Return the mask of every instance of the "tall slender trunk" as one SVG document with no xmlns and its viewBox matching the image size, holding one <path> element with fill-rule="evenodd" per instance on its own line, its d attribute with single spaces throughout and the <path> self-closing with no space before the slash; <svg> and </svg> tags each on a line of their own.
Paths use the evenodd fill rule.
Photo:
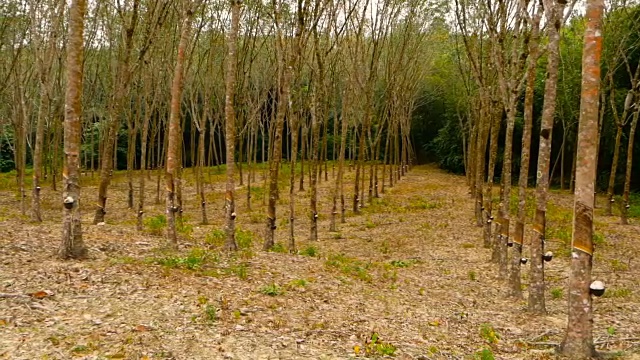
<svg viewBox="0 0 640 360">
<path fill-rule="evenodd" d="M 615 140 L 614 151 L 607 191 L 607 195 L 608 201 L 606 207 L 605 214 L 611 216 L 612 214 L 612 206 L 615 201 L 614 196 L 614 188 L 616 180 L 617 171 L 619 159 L 621 144 L 621 140 L 623 129 L 622 123 L 617 123 L 616 129 L 617 128 Z"/>
<path fill-rule="evenodd" d="M 155 97 L 153 103 L 149 111 L 144 115 L 142 127 L 141 142 L 140 171 L 141 173 L 139 177 L 139 197 L 137 215 L 137 231 L 143 231 L 143 221 L 145 197 L 145 183 L 148 172 L 147 167 L 147 146 L 150 120 L 155 108 Z"/>
<path fill-rule="evenodd" d="M 180 154 L 182 134 L 180 117 L 184 77 L 185 52 L 189 41 L 192 13 L 192 9 L 187 9 L 185 18 L 182 24 L 181 34 L 171 90 L 171 102 L 168 126 L 168 149 L 166 159 L 166 171 L 165 175 L 166 197 L 167 239 L 172 247 L 177 247 L 176 219 L 176 215 L 180 210 L 180 200 L 177 192 L 179 177 L 181 158 Z"/>
<path fill-rule="evenodd" d="M 320 163 L 319 134 L 319 121 L 318 117 L 324 116 L 323 108 L 322 110 L 318 103 L 318 97 L 322 98 L 323 92 L 321 88 L 323 86 L 324 78 L 323 70 L 321 61 L 318 58 L 318 72 L 317 81 L 312 89 L 311 98 L 311 105 L 310 112 L 311 118 L 312 144 L 310 150 L 312 171 L 310 181 L 311 190 L 310 203 L 310 241 L 318 241 L 318 229 L 317 222 L 318 218 L 317 199 L 317 187 L 319 176 L 318 172 Z M 319 54 L 315 57 L 319 58 Z M 320 91 L 320 96 L 317 95 Z"/>
<path fill-rule="evenodd" d="M 627 154 L 625 178 L 623 194 L 623 201 L 621 207 L 621 221 L 620 219 L 622 225 L 628 225 L 628 210 L 630 206 L 630 189 L 633 159 L 634 140 L 640 112 L 639 108 L 637 106 L 638 102 L 636 100 L 636 108 L 633 114 L 633 118 L 628 139 L 627 150 Z"/>
<path fill-rule="evenodd" d="M 239 31 L 240 10 L 241 0 L 231 0 L 231 8 L 232 14 L 231 29 L 228 35 L 228 45 L 227 70 L 225 78 L 225 133 L 226 155 L 226 182 L 225 205 L 225 228 L 226 238 L 224 247 L 226 251 L 233 251 L 237 250 L 235 238 L 235 221 L 236 217 L 235 208 L 235 183 L 234 179 L 235 163 L 234 157 L 235 153 L 235 129 L 236 115 L 234 107 L 234 101 L 236 82 L 237 53 L 237 39 Z"/>
<path fill-rule="evenodd" d="M 292 76 L 290 67 L 286 65 L 286 56 L 283 42 L 284 42 L 282 31 L 280 27 L 280 18 L 281 4 L 277 7 L 276 0 L 273 0 L 275 20 L 277 30 L 276 41 L 276 55 L 278 59 L 278 80 L 279 84 L 278 89 L 279 95 L 273 136 L 270 140 L 272 149 L 269 159 L 269 195 L 267 211 L 265 240 L 263 246 L 264 251 L 272 248 L 275 244 L 276 216 L 276 203 L 278 196 L 278 179 L 282 154 L 282 140 L 284 123 L 286 111 L 290 100 L 290 85 Z"/>
<path fill-rule="evenodd" d="M 521 280 L 522 250 L 524 242 L 524 235 L 526 212 L 526 207 L 528 180 L 530 163 L 531 137 L 533 122 L 533 112 L 534 92 L 536 76 L 536 68 L 538 57 L 539 29 L 539 24 L 540 18 L 536 16 L 529 44 L 529 59 L 526 71 L 526 79 L 524 103 L 524 119 L 520 167 L 518 197 L 518 209 L 513 242 L 512 258 L 509 277 L 509 281 L 510 295 L 517 298 L 522 298 Z"/>
<path fill-rule="evenodd" d="M 545 289 L 544 274 L 544 263 L 543 259 L 546 230 L 546 215 L 549 180 L 549 173 L 553 126 L 556 102 L 558 74 L 560 31 L 561 22 L 565 3 L 557 1 L 551 6 L 545 3 L 548 10 L 547 19 L 553 26 L 548 27 L 549 36 L 547 74 L 545 85 L 544 101 L 541 126 L 537 172 L 537 178 L 536 197 L 537 201 L 535 218 L 533 227 L 534 233 L 531 242 L 531 265 L 528 304 L 529 311 L 539 314 L 546 313 L 544 293 Z"/>
<path fill-rule="evenodd" d="M 74 0 L 70 7 L 69 22 L 69 34 L 67 46 L 67 80 L 65 102 L 65 119 L 64 140 L 65 158 L 63 172 L 63 230 L 61 245 L 57 255 L 62 259 L 87 257 L 87 249 L 84 245 L 82 235 L 80 206 L 80 192 L 79 175 L 80 163 L 82 105 L 81 101 L 83 84 L 83 41 L 84 15 L 86 11 L 86 0 Z"/>
<path fill-rule="evenodd" d="M 496 250 L 499 245 L 492 242 L 492 225 L 496 223 L 496 231 L 499 231 L 498 222 L 494 222 L 492 213 L 493 197 L 492 193 L 498 147 L 499 136 L 502 122 L 501 119 L 502 114 L 497 114 L 495 110 L 485 105 L 484 115 L 486 120 L 491 123 L 490 128 L 490 132 L 489 159 L 487 175 L 483 197 L 484 202 L 483 207 L 484 219 L 483 217 L 484 231 L 484 247 L 487 248 L 493 247 L 492 261 L 497 262 Z"/>
<path fill-rule="evenodd" d="M 596 161 L 598 130 L 598 90 L 600 86 L 600 59 L 602 48 L 601 24 L 604 6 L 604 0 L 588 0 L 586 11 L 587 22 L 585 31 L 582 64 L 582 84 L 578 138 L 578 162 L 576 178 L 576 188 L 574 206 L 571 269 L 569 280 L 569 308 L 566 334 L 560 347 L 560 353 L 573 359 L 589 359 L 596 355 L 593 340 L 593 313 L 590 289 L 592 262 L 594 248 L 592 243 L 593 225 L 594 185 L 597 167 Z"/>
</svg>

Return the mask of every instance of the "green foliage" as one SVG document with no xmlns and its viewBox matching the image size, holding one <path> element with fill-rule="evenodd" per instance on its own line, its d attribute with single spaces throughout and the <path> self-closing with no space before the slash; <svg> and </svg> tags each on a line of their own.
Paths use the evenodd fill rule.
<svg viewBox="0 0 640 360">
<path fill-rule="evenodd" d="M 291 288 L 302 287 L 306 287 L 308 283 L 308 281 L 304 279 L 296 279 L 291 281 L 286 285 Z"/>
<path fill-rule="evenodd" d="M 218 260 L 217 256 L 199 248 L 193 248 L 186 256 L 168 255 L 163 257 L 151 259 L 151 262 L 155 264 L 171 268 L 185 269 L 190 270 L 199 270 L 206 262 L 217 262 Z"/>
<path fill-rule="evenodd" d="M 151 217 L 144 218 L 144 225 L 148 232 L 154 235 L 161 236 L 163 235 L 164 230 L 167 226 L 167 220 L 165 214 L 162 214 Z"/>
<path fill-rule="evenodd" d="M 474 281 L 478 280 L 477 279 L 477 275 L 475 271 L 472 270 L 468 272 L 468 274 L 469 280 Z"/>
<path fill-rule="evenodd" d="M 287 249 L 286 248 L 282 243 L 276 242 L 270 250 L 269 248 L 269 251 L 279 253 L 287 253 Z"/>
<path fill-rule="evenodd" d="M 484 349 L 480 350 L 474 354 L 474 360 L 495 360 L 494 354 L 493 353 L 491 349 L 487 348 L 482 348 Z"/>
<path fill-rule="evenodd" d="M 382 340 L 378 334 L 374 332 L 368 342 L 366 343 L 365 350 L 366 355 L 393 356 L 397 348 L 393 345 L 387 342 L 382 341 Z"/>
<path fill-rule="evenodd" d="M 314 257 L 318 255 L 318 252 L 317 248 L 312 245 L 308 245 L 308 246 L 301 250 L 299 252 L 300 255 Z"/>
<path fill-rule="evenodd" d="M 260 292 L 265 295 L 272 296 L 277 296 L 283 294 L 283 289 L 282 291 L 281 287 L 274 283 L 272 283 L 272 284 L 264 286 L 260 289 Z"/>
<path fill-rule="evenodd" d="M 238 228 L 237 227 L 235 236 L 237 245 L 239 249 L 247 249 L 252 247 L 253 239 L 254 239 L 254 235 L 251 231 Z"/>
<path fill-rule="evenodd" d="M 558 299 L 562 298 L 563 294 L 563 289 L 559 287 L 557 287 L 550 290 L 553 299 Z"/>
<path fill-rule="evenodd" d="M 410 204 L 410 208 L 415 209 L 422 210 L 426 210 L 440 208 L 441 204 L 437 202 L 433 202 L 428 200 L 421 197 L 420 198 L 416 198 L 412 199 Z"/>
<path fill-rule="evenodd" d="M 181 234 L 188 238 L 192 237 L 193 231 L 193 227 L 192 225 L 188 223 L 187 219 L 183 216 L 181 217 L 176 217 L 176 229 L 177 233 Z"/>
<path fill-rule="evenodd" d="M 492 325 L 488 323 L 483 323 L 480 327 L 480 337 L 484 340 L 489 344 L 497 344 L 500 338 L 499 334 L 497 333 Z"/>
<path fill-rule="evenodd" d="M 224 244 L 225 238 L 226 235 L 224 230 L 219 229 L 215 229 L 206 234 L 205 243 L 212 246 L 216 247 L 220 247 Z"/>
<path fill-rule="evenodd" d="M 369 271 L 370 263 L 365 263 L 359 260 L 352 258 L 347 257 L 343 254 L 331 254 L 328 258 L 325 264 L 329 267 L 337 269 L 345 274 L 366 282 L 372 282 L 372 277 Z"/>
<path fill-rule="evenodd" d="M 607 289 L 602 297 L 607 298 L 625 298 L 631 296 L 632 292 L 629 288 L 621 287 L 619 288 L 615 288 Z"/>
<path fill-rule="evenodd" d="M 367 218 L 365 222 L 365 227 L 368 229 L 372 229 L 376 227 L 377 225 L 376 223 L 371 220 L 372 219 Z"/>
<path fill-rule="evenodd" d="M 404 268 L 409 267 L 413 265 L 418 261 L 414 259 L 409 259 L 407 260 L 394 260 L 390 261 L 390 265 L 394 267 L 400 268 Z"/>
<path fill-rule="evenodd" d="M 227 270 L 227 272 L 236 276 L 240 279 L 245 281 L 248 277 L 248 271 L 249 267 L 247 263 L 245 262 L 239 262 L 241 263 L 231 265 Z"/>
<path fill-rule="evenodd" d="M 205 319 L 209 322 L 214 322 L 218 319 L 217 313 L 217 309 L 214 305 L 210 304 L 206 304 L 204 309 Z"/>
</svg>

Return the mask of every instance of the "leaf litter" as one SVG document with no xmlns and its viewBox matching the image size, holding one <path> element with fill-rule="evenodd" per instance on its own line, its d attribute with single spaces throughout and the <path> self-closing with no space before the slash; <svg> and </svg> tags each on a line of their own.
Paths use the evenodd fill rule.
<svg viewBox="0 0 640 360">
<path fill-rule="evenodd" d="M 444 173 L 432 167 L 417 167 L 379 199 L 366 200 L 361 215 L 348 215 L 346 224 L 339 224 L 337 233 L 328 232 L 328 215 L 319 219 L 319 242 L 307 242 L 310 220 L 305 214 L 309 196 L 298 192 L 296 238 L 301 254 L 260 251 L 264 209 L 256 198 L 249 213 L 241 200 L 238 204 L 238 225 L 247 237 L 237 255 L 223 254 L 207 235 L 222 228 L 221 189 L 208 195 L 210 225 L 198 225 L 199 207 L 194 188 L 185 188 L 185 222 L 193 230 L 183 232 L 178 251 L 165 250 L 163 237 L 135 231 L 135 211 L 126 209 L 126 186 L 117 182 L 111 189 L 110 213 L 123 214 L 98 226 L 91 225 L 91 208 L 83 209 L 83 233 L 91 258 L 81 261 L 60 261 L 54 256 L 61 234 L 59 210 L 54 205 L 59 193 L 43 190 L 44 204 L 51 204 L 41 225 L 22 217 L 11 203 L 0 204 L 4 216 L 0 228 L 0 358 L 13 359 L 342 359 L 356 357 L 393 357 L 399 359 L 446 359 L 481 358 L 487 352 L 500 359 L 551 359 L 553 345 L 561 342 L 566 322 L 566 301 L 569 258 L 559 256 L 547 265 L 547 315 L 537 317 L 526 313 L 526 301 L 506 298 L 506 285 L 496 277 L 497 268 L 489 262 L 490 252 L 482 247 L 482 231 L 474 225 L 473 211 L 464 178 Z M 607 284 L 608 296 L 594 300 L 594 337 L 599 350 L 620 352 L 632 359 L 640 349 L 640 293 L 640 269 L 634 256 L 640 246 L 638 220 L 624 228 L 609 218 L 596 216 L 596 228 L 607 240 L 597 248 L 593 274 Z M 323 213 L 329 214 L 333 182 L 319 183 L 319 203 Z M 553 193 L 550 200 L 560 209 L 570 211 L 571 195 Z M 285 220 L 278 224 L 278 242 L 285 244 L 288 226 Z M 163 214 L 162 204 L 148 205 L 147 214 Z M 82 193 L 85 199 L 95 194 L 95 187 L 87 186 Z M 528 268 L 522 267 L 525 300 Z M 564 245 L 561 241 L 549 241 L 553 251 Z M 237 199 L 245 199 L 246 187 L 239 187 Z M 279 205 L 279 218 L 287 218 L 286 207 Z M 222 185 L 222 177 L 213 177 L 212 186 Z M 5 199 L 13 197 L 12 191 L 2 190 Z M 152 188 L 146 198 L 152 200 L 155 193 Z M 352 183 L 353 171 L 345 183 Z"/>
</svg>

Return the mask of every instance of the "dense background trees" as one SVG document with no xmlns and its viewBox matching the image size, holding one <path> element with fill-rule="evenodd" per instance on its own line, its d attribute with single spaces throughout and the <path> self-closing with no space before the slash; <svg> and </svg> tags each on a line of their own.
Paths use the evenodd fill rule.
<svg viewBox="0 0 640 360">
<path fill-rule="evenodd" d="M 235 108 L 237 112 L 235 157 L 240 161 L 269 159 L 278 111 L 285 117 L 282 153 L 289 161 L 292 145 L 298 148 L 299 161 L 312 160 L 317 152 L 319 161 L 339 159 L 342 120 L 347 121 L 345 156 L 355 163 L 358 174 L 369 174 L 361 161 L 397 161 L 409 161 L 413 152 L 417 162 L 436 161 L 445 169 L 461 174 L 473 161 L 474 118 L 485 101 L 507 102 L 497 131 L 493 181 L 502 181 L 504 160 L 511 161 L 511 170 L 520 169 L 524 120 L 524 65 L 533 49 L 527 49 L 536 36 L 532 31 L 536 9 L 513 2 L 502 2 L 492 10 L 481 3 L 417 2 L 403 3 L 354 1 L 285 3 L 245 1 L 242 6 L 238 44 Z M 142 151 L 146 168 L 159 168 L 166 148 L 165 124 L 169 117 L 169 83 L 179 42 L 180 4 L 134 0 L 110 5 L 101 4 L 88 8 L 85 79 L 81 166 L 90 171 L 101 169 L 101 184 L 95 221 L 103 220 L 112 169 L 140 169 Z M 2 4 L 0 56 L 2 85 L 0 164 L 2 171 L 16 170 L 25 209 L 28 201 L 24 172 L 36 164 L 34 190 L 41 178 L 53 177 L 60 182 L 62 97 L 67 46 L 66 15 L 59 1 L 10 1 Z M 181 102 L 183 167 L 224 163 L 224 72 L 231 13 L 228 2 L 207 2 L 193 15 L 192 40 L 186 59 L 185 94 Z M 640 151 L 629 138 L 635 110 L 639 51 L 638 22 L 639 6 L 629 1 L 622 6 L 613 2 L 605 15 L 603 66 L 597 188 L 610 194 L 613 204 L 623 204 L 614 197 L 623 193 L 627 160 Z M 550 183 L 552 187 L 572 188 L 575 161 L 582 33 L 584 28 L 583 9 L 567 7 L 564 16 L 568 22 L 560 30 L 557 98 L 550 156 Z M 543 50 L 536 57 L 530 163 L 537 162 L 546 66 L 551 52 Z M 290 72 L 290 106 L 282 109 L 282 79 L 263 75 L 277 74 L 280 65 Z M 630 169 L 630 193 L 640 189 L 640 168 Z M 539 41 L 544 49 L 549 39 L 548 19 L 543 22 Z M 362 202 L 369 186 L 361 184 L 351 198 Z M 313 129 L 313 115 L 319 116 L 316 140 Z M 480 96 L 484 86 L 498 91 Z M 514 139 L 512 151 L 505 151 L 508 139 Z M 510 94 L 517 94 L 515 106 L 510 105 Z M 529 183 L 535 179 L 533 169 L 528 173 Z M 317 109 L 311 109 L 314 95 Z"/>
</svg>

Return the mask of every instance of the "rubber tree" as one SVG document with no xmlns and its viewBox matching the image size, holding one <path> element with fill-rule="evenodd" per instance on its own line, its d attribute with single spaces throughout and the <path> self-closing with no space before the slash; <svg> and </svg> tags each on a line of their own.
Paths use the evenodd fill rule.
<svg viewBox="0 0 640 360">
<path fill-rule="evenodd" d="M 540 22 L 542 17 L 543 7 L 538 4 L 534 4 L 532 11 L 534 16 L 527 16 L 530 30 L 528 42 L 528 50 L 529 54 L 525 74 L 525 87 L 523 115 L 524 119 L 522 139 L 522 144 L 519 179 L 518 180 L 518 206 L 513 243 L 512 257 L 509 275 L 509 292 L 511 296 L 518 298 L 522 297 L 521 278 L 522 253 L 524 240 L 527 193 L 529 174 L 531 142 L 533 123 L 534 92 L 536 77 L 536 68 L 540 53 L 539 49 L 540 35 Z"/>
<path fill-rule="evenodd" d="M 227 47 L 228 55 L 226 59 L 225 90 L 225 134 L 226 156 L 226 180 L 225 203 L 225 226 L 224 230 L 226 235 L 224 247 L 226 251 L 233 251 L 237 250 L 235 238 L 235 221 L 236 217 L 235 206 L 235 162 L 236 114 L 234 106 L 234 100 L 236 84 L 237 50 L 237 43 L 239 28 L 241 4 L 241 0 L 231 0 L 231 28 L 228 34 Z"/>
<path fill-rule="evenodd" d="M 595 161 L 597 149 L 598 127 L 598 109 L 600 78 L 600 63 L 602 48 L 602 19 L 604 7 L 604 0 L 588 0 L 586 10 L 586 21 L 582 67 L 582 83 L 578 137 L 576 178 L 573 219 L 571 267 L 569 278 L 569 306 L 567 328 L 560 350 L 562 354 L 572 359 L 589 359 L 596 355 L 593 340 L 593 308 L 590 290 L 593 255 L 593 212 L 595 180 L 597 165 Z"/>
<path fill-rule="evenodd" d="M 107 193 L 113 173 L 114 158 L 117 136 L 120 125 L 120 118 L 126 101 L 126 97 L 129 93 L 133 75 L 145 60 L 145 56 L 156 34 L 157 29 L 161 26 L 169 10 L 169 3 L 165 1 L 150 2 L 145 12 L 144 22 L 142 27 L 146 30 L 142 38 L 137 42 L 135 36 L 140 20 L 140 0 L 134 0 L 129 9 L 128 4 L 117 3 L 116 10 L 121 22 L 122 28 L 111 28 L 111 36 L 123 39 L 122 43 L 118 42 L 116 60 L 116 66 L 113 89 L 108 101 L 107 108 L 108 118 L 104 136 L 102 137 L 101 166 L 97 205 L 93 221 L 94 225 L 103 221 L 106 213 Z M 134 49 L 138 49 L 134 61 L 132 62 Z"/>
<path fill-rule="evenodd" d="M 269 171 L 268 175 L 269 185 L 266 226 L 265 239 L 263 246 L 263 250 L 269 250 L 275 245 L 276 216 L 276 204 L 278 196 L 278 179 L 282 154 L 282 139 L 285 116 L 290 99 L 291 69 L 287 64 L 288 54 L 283 33 L 281 18 L 281 13 L 283 10 L 283 3 L 279 0 L 272 0 L 274 24 L 276 31 L 275 39 L 276 47 L 278 90 L 278 103 L 275 116 L 275 123 L 273 127 L 273 137 L 270 137 L 270 142 Z"/>
<path fill-rule="evenodd" d="M 42 222 L 42 213 L 40 205 L 40 196 L 41 188 L 40 183 L 42 176 L 46 116 L 50 115 L 51 100 L 53 96 L 55 75 L 53 71 L 54 60 L 58 55 L 58 39 L 60 34 L 63 14 L 64 14 L 64 3 L 60 1 L 55 1 L 49 5 L 48 16 L 50 27 L 48 30 L 50 37 L 45 43 L 44 37 L 39 36 L 37 31 L 34 31 L 34 36 L 33 40 L 38 55 L 36 60 L 38 69 L 38 75 L 40 89 L 38 110 L 36 120 L 36 136 L 34 150 L 33 165 L 32 220 L 38 222 Z M 32 25 L 41 23 L 35 19 L 35 13 L 37 10 L 37 6 L 33 6 L 33 20 Z"/>
<path fill-rule="evenodd" d="M 519 97 L 525 79 L 523 75 L 528 53 L 528 49 L 525 43 L 528 39 L 525 18 L 527 4 L 522 1 L 503 1 L 493 2 L 488 1 L 486 5 L 491 16 L 486 17 L 487 27 L 491 41 L 490 56 L 497 73 L 499 96 L 506 114 L 506 125 L 501 182 L 501 193 L 498 219 L 495 223 L 498 229 L 493 247 L 495 256 L 499 266 L 499 275 L 502 279 L 507 277 L 507 246 L 510 242 L 509 238 L 510 230 L 510 207 L 512 180 L 513 135 Z"/>
<path fill-rule="evenodd" d="M 181 24 L 180 37 L 171 88 L 171 97 L 169 117 L 167 133 L 168 137 L 165 178 L 166 196 L 167 239 L 172 247 L 177 247 L 176 217 L 178 212 L 182 210 L 180 206 L 177 192 L 179 167 L 181 166 L 180 149 L 182 142 L 181 117 L 181 108 L 184 80 L 184 71 L 186 52 L 190 36 L 191 25 L 193 14 L 192 4 L 189 4 L 185 1 L 183 13 L 184 18 Z"/>
<path fill-rule="evenodd" d="M 67 77 L 65 100 L 63 184 L 62 189 L 63 211 L 63 222 L 62 241 L 57 255 L 62 259 L 86 257 L 88 251 L 83 242 L 80 207 L 80 149 L 82 121 L 83 60 L 84 44 L 84 18 L 86 11 L 86 0 L 74 0 L 71 4 L 69 10 L 69 19 L 66 69 Z"/>
<path fill-rule="evenodd" d="M 546 17 L 549 42 L 547 46 L 547 74 L 545 84 L 544 101 L 542 113 L 537 170 L 536 195 L 536 210 L 533 228 L 534 233 L 531 242 L 530 281 L 528 304 L 529 311 L 539 314 L 546 313 L 544 293 L 545 288 L 544 275 L 544 262 L 543 258 L 546 229 L 546 216 L 549 181 L 549 173 L 552 136 L 556 105 L 559 56 L 560 32 L 563 19 L 563 12 L 566 4 L 566 0 L 545 0 L 544 4 Z"/>
</svg>

